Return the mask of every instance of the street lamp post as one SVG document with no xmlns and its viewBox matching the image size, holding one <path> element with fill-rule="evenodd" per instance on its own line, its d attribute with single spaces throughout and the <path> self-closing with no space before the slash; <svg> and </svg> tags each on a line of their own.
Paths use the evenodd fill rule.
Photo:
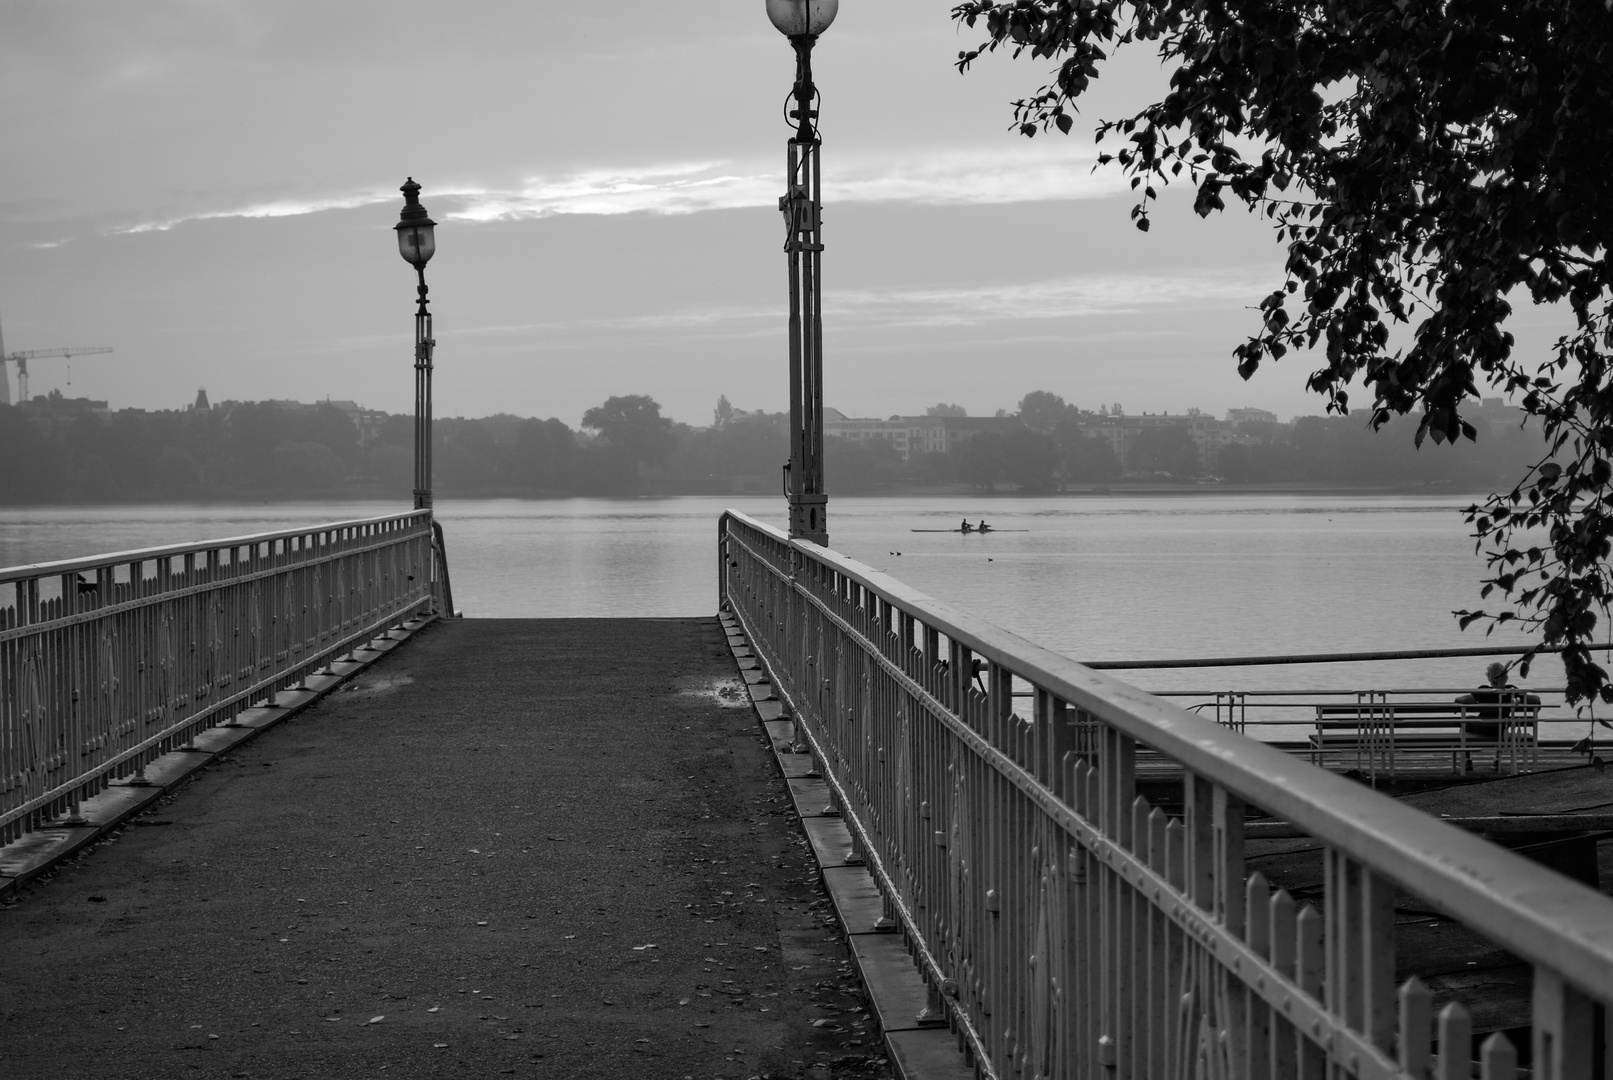
<svg viewBox="0 0 1613 1080">
<path fill-rule="evenodd" d="M 401 188 L 406 200 L 399 222 L 396 227 L 400 253 L 418 272 L 415 354 L 414 493 L 414 509 L 432 509 L 432 354 L 435 342 L 432 333 L 432 318 L 428 305 L 424 268 L 435 251 L 434 224 L 419 201 L 420 186 L 410 178 Z"/>
<path fill-rule="evenodd" d="M 787 146 L 787 187 L 778 204 L 785 218 L 789 284 L 790 458 L 786 478 L 790 537 L 827 545 L 823 441 L 821 274 L 821 206 L 819 154 L 821 143 L 816 127 L 815 90 L 811 69 L 811 52 L 818 36 L 834 21 L 839 0 L 766 0 L 767 15 L 775 27 L 792 41 L 798 65 L 789 114 L 796 129 Z"/>
</svg>

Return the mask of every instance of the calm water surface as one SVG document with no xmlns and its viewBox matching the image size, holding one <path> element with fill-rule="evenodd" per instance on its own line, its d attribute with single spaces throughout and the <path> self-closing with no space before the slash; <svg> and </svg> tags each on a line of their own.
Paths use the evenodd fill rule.
<svg viewBox="0 0 1613 1080">
<path fill-rule="evenodd" d="M 1458 632 L 1450 611 L 1475 605 L 1481 569 L 1459 511 L 1470 499 L 1196 495 L 1046 499 L 871 498 L 830 501 L 830 546 L 920 590 L 1076 659 L 1105 660 L 1476 646 L 1487 643 L 1479 634 Z M 715 608 L 715 528 L 720 510 L 730 507 L 777 526 L 785 523 L 781 498 L 726 498 L 444 501 L 436 508 L 445 527 L 456 602 L 469 617 L 682 616 L 710 614 Z M 0 566 L 397 512 L 396 503 L 48 508 L 6 511 L 0 523 Z M 1211 689 L 1469 686 L 1480 680 L 1483 659 L 1138 674 L 1133 681 L 1157 689 Z M 911 531 L 954 527 L 963 515 L 1009 530 L 984 536 Z M 1560 665 L 1537 665 L 1530 686 L 1561 685 Z"/>
</svg>

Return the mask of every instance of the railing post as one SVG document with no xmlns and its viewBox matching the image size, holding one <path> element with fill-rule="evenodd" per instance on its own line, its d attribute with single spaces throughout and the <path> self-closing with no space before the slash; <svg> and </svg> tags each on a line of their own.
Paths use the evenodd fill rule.
<svg viewBox="0 0 1613 1080">
<path fill-rule="evenodd" d="M 717 579 L 718 607 L 719 611 L 732 609 L 728 591 L 729 552 L 727 542 L 727 514 L 719 515 L 717 526 Z"/>
<path fill-rule="evenodd" d="M 1533 1075 L 1539 1080 L 1593 1080 L 1594 1050 L 1597 1041 L 1595 1001 L 1580 992 L 1552 971 L 1537 965 L 1533 971 L 1532 1032 Z M 1603 1035 L 1603 1070 L 1607 1069 L 1608 1048 Z"/>
<path fill-rule="evenodd" d="M 84 669 L 82 624 L 74 624 L 54 633 L 60 652 L 55 690 L 63 731 L 64 774 L 80 775 L 90 750 L 89 739 L 85 729 L 80 690 Z M 81 601 L 78 585 L 77 572 L 58 577 L 60 617 L 69 618 L 78 613 Z M 65 813 L 55 824 L 62 826 L 77 826 L 85 824 L 81 809 L 84 789 L 76 785 L 67 796 Z"/>
</svg>

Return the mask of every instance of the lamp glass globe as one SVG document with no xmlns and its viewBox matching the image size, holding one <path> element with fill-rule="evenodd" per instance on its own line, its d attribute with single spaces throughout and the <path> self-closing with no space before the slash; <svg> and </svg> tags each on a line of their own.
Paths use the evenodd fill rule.
<svg viewBox="0 0 1613 1080">
<path fill-rule="evenodd" d="M 838 0 L 765 0 L 769 19 L 780 32 L 791 37 L 806 35 L 816 36 L 826 30 L 833 21 L 838 11 Z"/>
<path fill-rule="evenodd" d="M 422 269 L 435 252 L 434 223 L 428 219 L 422 222 L 405 222 L 396 227 L 400 254 L 408 263 Z"/>
</svg>

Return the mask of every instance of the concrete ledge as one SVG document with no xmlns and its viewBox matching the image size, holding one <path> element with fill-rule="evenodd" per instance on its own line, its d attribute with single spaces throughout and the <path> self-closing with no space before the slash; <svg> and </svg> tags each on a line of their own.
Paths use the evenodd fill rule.
<svg viewBox="0 0 1613 1080">
<path fill-rule="evenodd" d="M 794 734 L 792 722 L 783 720 L 765 721 L 764 725 L 771 741 L 771 747 L 776 754 L 790 753 Z"/>
<path fill-rule="evenodd" d="M 798 815 L 804 818 L 830 816 L 823 813 L 830 803 L 830 796 L 827 784 L 820 778 L 792 778 L 786 777 L 793 802 Z"/>
<path fill-rule="evenodd" d="M 851 836 L 843 820 L 838 817 L 802 818 L 802 827 L 822 868 L 848 866 L 847 857 L 851 850 Z"/>
<path fill-rule="evenodd" d="M 52 868 L 180 786 L 200 769 L 280 722 L 300 712 L 371 665 L 436 620 L 436 616 L 417 618 L 353 651 L 354 660 L 332 663 L 328 674 L 310 676 L 301 689 L 280 691 L 275 707 L 262 706 L 246 710 L 233 723 L 206 729 L 188 746 L 158 758 L 145 768 L 145 784 L 115 781 L 101 793 L 81 804 L 82 825 L 38 828 L 0 850 L 0 901 L 8 897 L 22 884 Z"/>
<path fill-rule="evenodd" d="M 864 868 L 856 866 L 824 867 L 822 875 L 842 926 L 855 941 L 855 935 L 877 935 L 883 939 L 895 936 L 878 929 L 877 924 L 884 915 L 884 901 L 876 882 Z"/>
<path fill-rule="evenodd" d="M 820 775 L 816 770 L 816 765 L 811 754 L 798 754 L 789 752 L 787 748 L 776 755 L 785 778 L 792 779 L 816 778 Z"/>
<path fill-rule="evenodd" d="M 957 1037 L 944 1026 L 921 1026 L 918 1018 L 928 1003 L 928 988 L 909 954 L 901 933 L 876 929 L 886 906 L 876 881 L 864 866 L 845 862 L 851 847 L 851 834 L 841 817 L 824 813 L 831 801 L 827 782 L 815 774 L 812 754 L 791 754 L 786 706 L 773 694 L 771 676 L 764 662 L 747 663 L 754 655 L 736 619 L 729 612 L 718 612 L 737 666 L 748 682 L 758 716 L 766 730 L 804 832 L 819 863 L 820 874 L 847 938 L 873 1013 L 880 1027 L 892 1069 L 903 1080 L 974 1080 L 975 1072 L 960 1048 Z M 758 672 L 766 674 L 767 682 L 753 681 Z"/>
<path fill-rule="evenodd" d="M 957 1044 L 957 1038 L 945 1028 L 936 1028 L 890 1032 L 885 1037 L 893 1070 L 904 1080 L 975 1080 L 975 1070 L 968 1066 Z"/>
<path fill-rule="evenodd" d="M 879 1022 L 886 1033 L 930 1029 L 934 1025 L 922 1025 L 918 1018 L 927 1005 L 927 989 L 917 974 L 911 958 L 898 933 L 863 933 L 850 936 L 851 946 L 870 990 Z"/>
</svg>

